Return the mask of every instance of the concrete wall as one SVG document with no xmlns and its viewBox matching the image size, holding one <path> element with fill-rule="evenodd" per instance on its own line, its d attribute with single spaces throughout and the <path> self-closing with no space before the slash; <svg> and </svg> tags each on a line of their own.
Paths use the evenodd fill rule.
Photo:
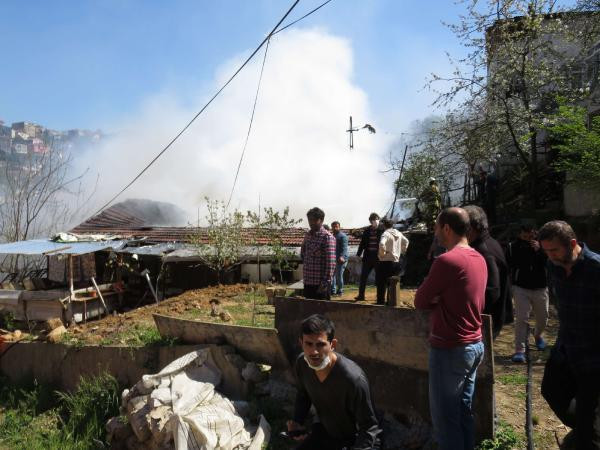
<svg viewBox="0 0 600 450">
<path fill-rule="evenodd" d="M 300 352 L 298 338 L 300 322 L 309 315 L 317 313 L 326 315 L 335 322 L 339 351 L 354 360 L 365 370 L 371 385 L 376 407 L 383 410 L 401 414 L 415 411 L 429 421 L 428 384 L 428 347 L 429 314 L 416 310 L 340 302 L 289 299 L 277 297 L 275 301 L 275 324 L 284 348 L 290 359 L 294 359 Z M 478 373 L 474 404 L 478 438 L 482 439 L 493 436 L 494 426 L 494 376 L 491 333 L 489 316 L 485 316 L 484 329 L 486 352 Z"/>
<path fill-rule="evenodd" d="M 156 373 L 170 362 L 187 353 L 208 346 L 198 345 L 182 345 L 167 347 L 108 347 L 92 346 L 76 347 L 59 344 L 37 343 L 9 344 L 0 356 L 0 372 L 14 382 L 35 379 L 42 383 L 51 384 L 62 390 L 72 391 L 76 388 L 81 376 L 93 376 L 106 372 L 115 377 L 121 386 L 133 386 L 143 375 Z M 220 389 L 224 394 L 233 399 L 242 399 L 248 394 L 248 386 L 241 378 L 239 372 L 240 368 L 235 366 L 236 360 L 229 355 L 235 355 L 233 348 L 226 346 L 211 346 L 211 352 L 216 365 L 222 371 L 223 379 Z"/>
<path fill-rule="evenodd" d="M 600 193 L 590 189 L 583 188 L 571 183 L 566 183 L 563 189 L 563 202 L 566 215 L 570 217 L 577 217 L 588 216 L 593 214 L 597 214 L 600 210 Z"/>
</svg>

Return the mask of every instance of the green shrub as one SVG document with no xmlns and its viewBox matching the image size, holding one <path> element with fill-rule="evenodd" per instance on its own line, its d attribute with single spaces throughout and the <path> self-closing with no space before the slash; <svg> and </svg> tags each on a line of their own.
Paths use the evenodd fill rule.
<svg viewBox="0 0 600 450">
<path fill-rule="evenodd" d="M 519 448 L 523 448 L 523 437 L 518 434 L 510 425 L 501 422 L 498 426 L 494 439 L 486 439 L 479 444 L 477 448 L 479 450 L 510 450 Z"/>
</svg>

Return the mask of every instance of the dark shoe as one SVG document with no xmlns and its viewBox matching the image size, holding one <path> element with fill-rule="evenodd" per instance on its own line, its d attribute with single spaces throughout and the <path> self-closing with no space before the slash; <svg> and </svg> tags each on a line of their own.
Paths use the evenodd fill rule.
<svg viewBox="0 0 600 450">
<path fill-rule="evenodd" d="M 361 301 L 365 301 L 365 298 L 361 296 L 356 296 L 354 300 L 358 302 Z"/>
<path fill-rule="evenodd" d="M 511 361 L 514 363 L 524 363 L 526 362 L 526 358 L 525 353 L 521 352 L 517 352 L 512 356 Z"/>
<path fill-rule="evenodd" d="M 545 340 L 541 337 L 537 338 L 536 337 L 535 343 L 538 350 L 542 351 L 546 348 L 546 344 Z"/>
</svg>

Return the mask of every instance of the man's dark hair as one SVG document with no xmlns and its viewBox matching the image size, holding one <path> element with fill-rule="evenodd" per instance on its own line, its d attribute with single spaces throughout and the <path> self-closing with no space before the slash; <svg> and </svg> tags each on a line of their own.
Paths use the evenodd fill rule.
<svg viewBox="0 0 600 450">
<path fill-rule="evenodd" d="M 340 225 L 340 222 L 338 221 L 334 221 L 331 223 L 331 227 L 334 227 L 336 225 Z"/>
<path fill-rule="evenodd" d="M 463 209 L 455 207 L 452 207 L 443 209 L 438 217 L 438 221 L 440 226 L 448 225 L 453 232 L 459 236 L 463 237 L 467 234 L 469 227 L 469 217 L 466 211 Z"/>
<path fill-rule="evenodd" d="M 576 239 L 576 235 L 572 228 L 568 223 L 558 220 L 554 220 L 556 221 L 551 221 L 542 226 L 538 233 L 538 240 L 541 241 L 545 240 L 546 241 L 552 240 L 556 238 L 565 246 L 569 246 L 571 240 Z"/>
<path fill-rule="evenodd" d="M 530 232 L 535 231 L 535 225 L 534 225 L 530 223 L 523 223 L 525 224 L 521 224 L 520 229 L 521 232 Z"/>
<path fill-rule="evenodd" d="M 384 229 L 388 229 L 393 227 L 394 223 L 391 219 L 387 218 L 383 218 L 381 221 L 382 226 L 383 224 Z"/>
<path fill-rule="evenodd" d="M 370 221 L 375 220 L 379 220 L 380 218 L 380 216 L 376 213 L 374 212 L 369 215 L 369 219 L 368 220 Z"/>
<path fill-rule="evenodd" d="M 307 217 L 311 217 L 318 220 L 324 220 L 325 216 L 325 215 L 324 211 L 317 207 L 315 207 L 310 209 L 307 213 Z"/>
<path fill-rule="evenodd" d="M 479 233 L 482 233 L 487 231 L 489 227 L 488 223 L 488 219 L 486 214 L 484 210 L 480 207 L 475 205 L 468 205 L 463 208 L 468 213 L 470 228 L 474 230 Z"/>
<path fill-rule="evenodd" d="M 335 328 L 334 324 L 331 320 L 324 316 L 319 314 L 313 314 L 302 321 L 301 327 L 301 331 L 302 335 L 318 335 L 322 333 L 326 333 L 328 341 L 330 342 L 334 339 L 335 333 Z"/>
</svg>

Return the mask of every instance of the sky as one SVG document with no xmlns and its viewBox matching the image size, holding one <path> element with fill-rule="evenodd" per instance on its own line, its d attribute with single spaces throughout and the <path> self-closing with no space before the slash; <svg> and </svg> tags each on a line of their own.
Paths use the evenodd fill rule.
<svg viewBox="0 0 600 450">
<path fill-rule="evenodd" d="M 400 134 L 410 129 L 410 123 L 436 112 L 430 107 L 434 95 L 423 88 L 430 73 L 448 74 L 451 70 L 445 51 L 458 56 L 464 51 L 443 22 L 456 22 L 464 7 L 449 0 L 334 0 L 319 11 L 273 38 L 267 58 L 252 131 L 231 205 L 247 210 L 259 203 L 282 208 L 289 205 L 298 218 L 311 206 L 320 205 L 326 210 L 326 220 L 341 219 L 348 227 L 361 225 L 372 210 L 385 212 L 391 201 L 392 176 L 385 173 L 387 155 L 396 148 Z M 280 0 L 164 1 L 144 0 L 18 1 L 3 1 L 0 25 L 4 53 L 11 59 L 0 71 L 0 119 L 8 123 L 27 120 L 55 129 L 100 129 L 112 136 L 99 147 L 77 155 L 78 170 L 87 170 L 91 180 L 99 179 L 90 211 L 104 203 L 136 174 L 193 116 L 266 35 L 293 2 Z M 227 200 L 248 127 L 262 56 L 262 51 L 181 138 L 123 197 L 142 197 L 175 202 L 195 217 L 204 197 Z M 354 151 L 349 152 L 345 130 L 350 114 L 358 126 L 368 122 L 377 129 L 377 134 L 357 133 Z M 301 0 L 284 24 L 318 6 L 322 0 Z"/>
</svg>

